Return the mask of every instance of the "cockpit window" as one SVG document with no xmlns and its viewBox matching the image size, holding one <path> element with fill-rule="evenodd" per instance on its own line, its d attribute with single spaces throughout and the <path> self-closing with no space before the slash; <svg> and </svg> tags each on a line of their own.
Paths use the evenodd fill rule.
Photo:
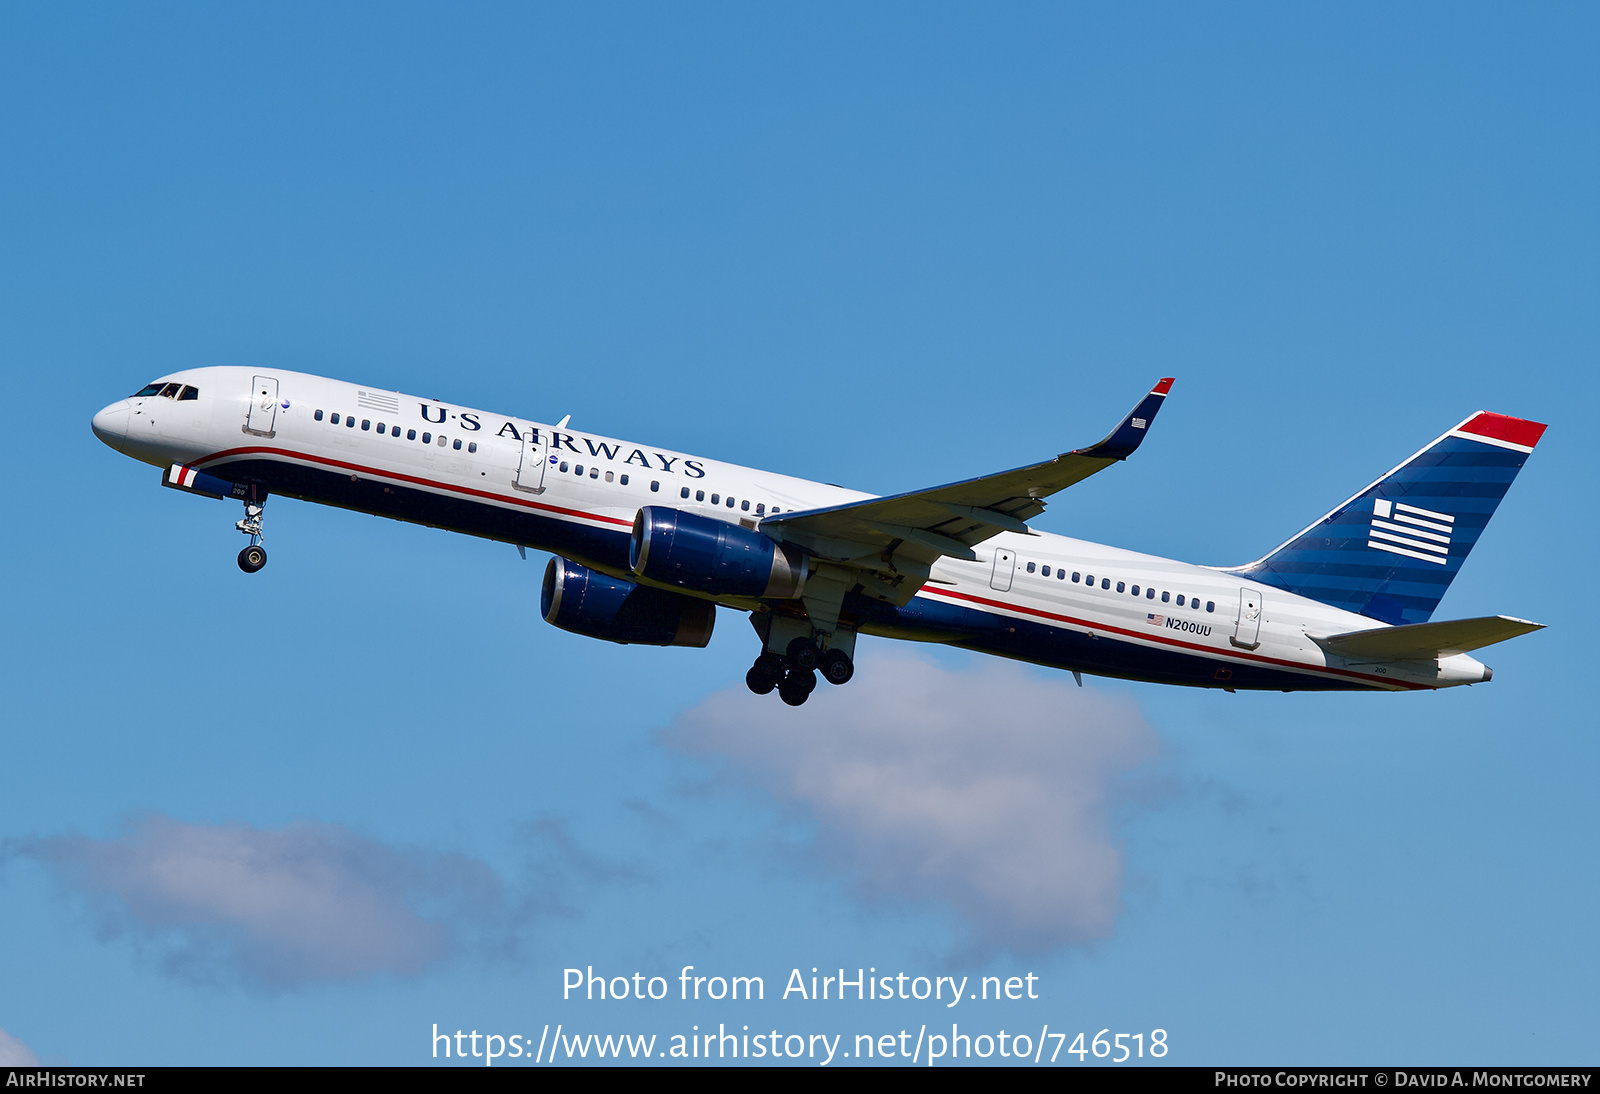
<svg viewBox="0 0 1600 1094">
<path fill-rule="evenodd" d="M 198 399 L 198 389 L 192 386 L 184 385 L 178 396 L 178 401 L 190 401 Z"/>
<path fill-rule="evenodd" d="M 135 393 L 132 397 L 137 398 L 159 395 L 163 387 L 162 383 L 154 383 L 146 386 Z"/>
<path fill-rule="evenodd" d="M 182 385 L 177 383 L 168 383 L 163 388 L 161 392 L 161 396 L 174 398 L 178 395 Z"/>
</svg>

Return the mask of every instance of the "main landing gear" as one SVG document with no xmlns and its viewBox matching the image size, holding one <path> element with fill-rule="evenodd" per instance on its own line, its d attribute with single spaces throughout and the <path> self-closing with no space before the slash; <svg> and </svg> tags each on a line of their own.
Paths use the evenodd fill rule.
<svg viewBox="0 0 1600 1094">
<path fill-rule="evenodd" d="M 239 568 L 246 573 L 253 574 L 263 568 L 267 560 L 267 554 L 262 544 L 262 524 L 265 496 L 262 494 L 245 501 L 245 517 L 236 523 L 236 529 L 250 537 L 250 544 L 239 552 L 238 561 Z"/>
<path fill-rule="evenodd" d="M 785 654 L 768 651 L 762 653 L 748 672 L 746 678 L 747 685 L 754 694 L 765 695 L 776 689 L 782 701 L 791 706 L 802 706 L 816 688 L 819 674 L 831 684 L 839 685 L 848 682 L 854 674 L 853 660 L 841 649 L 819 650 L 812 638 L 796 637 L 788 643 Z"/>
</svg>

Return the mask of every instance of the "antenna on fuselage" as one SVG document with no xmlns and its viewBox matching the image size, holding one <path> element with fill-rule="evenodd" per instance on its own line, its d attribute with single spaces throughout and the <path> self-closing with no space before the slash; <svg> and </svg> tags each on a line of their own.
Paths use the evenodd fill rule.
<svg viewBox="0 0 1600 1094">
<path fill-rule="evenodd" d="M 563 417 L 555 426 L 556 429 L 566 428 L 571 419 L 571 413 Z"/>
</svg>

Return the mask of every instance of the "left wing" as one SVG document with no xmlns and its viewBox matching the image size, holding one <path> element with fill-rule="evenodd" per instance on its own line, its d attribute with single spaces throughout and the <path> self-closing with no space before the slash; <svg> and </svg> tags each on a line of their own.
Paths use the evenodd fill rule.
<svg viewBox="0 0 1600 1094">
<path fill-rule="evenodd" d="M 979 478 L 923 490 L 826 508 L 781 514 L 761 520 L 761 530 L 806 549 L 816 560 L 848 568 L 868 595 L 905 605 L 927 579 L 932 564 L 942 556 L 974 560 L 973 546 L 1005 531 L 1031 534 L 1026 521 L 1044 512 L 1044 499 L 1131 455 L 1137 449 L 1170 390 L 1174 378 L 1163 378 L 1106 438 L 1089 447 L 1061 454 L 1051 460 Z"/>
</svg>

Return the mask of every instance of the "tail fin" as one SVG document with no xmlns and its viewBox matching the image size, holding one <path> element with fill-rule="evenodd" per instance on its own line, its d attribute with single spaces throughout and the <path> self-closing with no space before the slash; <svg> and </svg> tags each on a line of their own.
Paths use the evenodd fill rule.
<svg viewBox="0 0 1600 1094">
<path fill-rule="evenodd" d="M 1481 411 L 1467 419 L 1308 528 L 1256 562 L 1226 571 L 1395 625 L 1427 622 L 1509 487 L 1546 428 L 1544 424 Z"/>
</svg>

